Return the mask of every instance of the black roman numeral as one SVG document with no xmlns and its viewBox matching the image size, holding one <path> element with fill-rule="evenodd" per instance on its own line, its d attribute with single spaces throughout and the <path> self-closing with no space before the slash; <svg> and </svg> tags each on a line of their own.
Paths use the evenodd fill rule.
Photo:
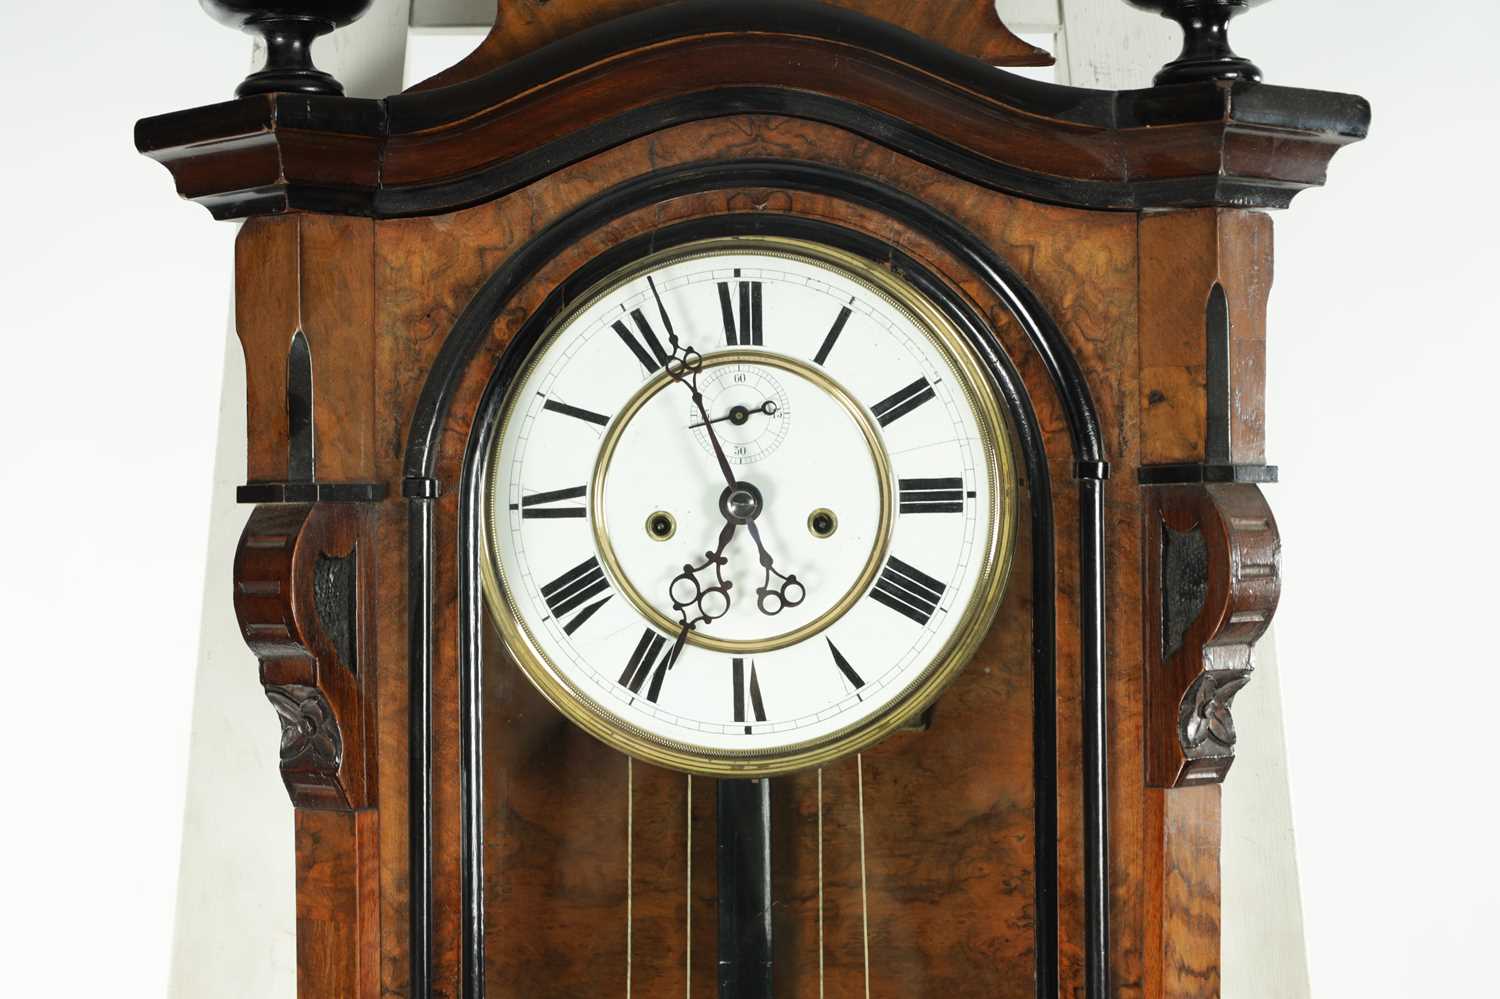
<svg viewBox="0 0 1500 999">
<path fill-rule="evenodd" d="M 825 637 L 836 666 L 847 680 L 853 685 L 856 690 L 862 688 L 865 682 L 840 651 L 830 640 Z"/>
<path fill-rule="evenodd" d="M 602 568 L 595 557 L 590 558 L 541 588 L 541 594 L 553 616 L 559 620 L 575 610 L 579 611 L 572 619 L 564 624 L 564 633 L 570 635 L 591 617 L 613 594 L 606 594 L 603 598 L 579 609 L 581 605 L 607 590 L 609 585 Z"/>
<path fill-rule="evenodd" d="M 560 402 L 549 398 L 544 404 L 544 409 L 574 418 L 589 423 L 604 426 L 608 424 L 609 417 L 592 411 Z"/>
<path fill-rule="evenodd" d="M 900 513 L 962 513 L 964 509 L 964 483 L 961 477 L 946 478 L 916 478 L 899 480 Z"/>
<path fill-rule="evenodd" d="M 579 506 L 548 506 L 559 501 L 584 498 L 586 491 L 586 486 L 568 488 L 531 494 L 522 497 L 520 505 L 522 519 L 545 519 L 584 518 L 587 514 L 586 508 Z M 511 508 L 515 509 L 517 505 L 513 504 Z"/>
<path fill-rule="evenodd" d="M 762 283 L 758 281 L 737 281 L 738 297 L 738 314 L 732 301 L 729 283 L 720 281 L 718 288 L 727 346 L 762 346 L 763 339 Z"/>
<path fill-rule="evenodd" d="M 755 722 L 763 722 L 767 721 L 755 664 L 751 660 L 747 685 L 744 658 L 733 658 L 732 665 L 734 692 L 734 721 L 742 724 L 746 722 L 746 701 L 747 693 Z M 749 735 L 752 731 L 752 726 L 746 723 L 744 731 Z"/>
<path fill-rule="evenodd" d="M 650 372 L 656 372 L 665 366 L 670 356 L 665 350 L 646 318 L 638 308 L 630 312 L 630 316 L 640 334 L 641 340 L 620 320 L 613 322 L 612 328 L 645 368 Z"/>
<path fill-rule="evenodd" d="M 873 599 L 922 625 L 926 625 L 936 610 L 945 588 L 944 584 L 891 555 L 884 571 L 870 594 Z"/>
<path fill-rule="evenodd" d="M 883 428 L 929 400 L 936 397 L 926 377 L 922 377 L 871 407 L 872 411 Z"/>
<path fill-rule="evenodd" d="M 846 305 L 841 310 L 828 333 L 825 337 L 814 359 L 815 363 L 823 366 L 852 314 L 851 309 Z"/>
<path fill-rule="evenodd" d="M 665 656 L 661 652 L 668 642 L 665 637 L 647 628 L 642 635 L 618 681 L 621 685 L 626 687 L 634 694 L 639 694 L 649 675 L 651 680 L 646 695 L 648 701 L 656 703 L 666 674 L 676 662 L 670 648 Z"/>
</svg>

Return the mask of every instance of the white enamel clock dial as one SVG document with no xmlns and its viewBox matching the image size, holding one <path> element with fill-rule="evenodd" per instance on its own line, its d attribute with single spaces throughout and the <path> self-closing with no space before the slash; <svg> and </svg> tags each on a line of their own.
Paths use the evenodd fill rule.
<svg viewBox="0 0 1500 999">
<path fill-rule="evenodd" d="M 812 765 L 870 744 L 924 708 L 971 654 L 998 605 L 1013 537 L 1015 491 L 1008 439 L 991 385 L 959 333 L 907 284 L 851 255 L 799 241 L 747 237 L 694 244 L 643 260 L 602 283 L 544 334 L 507 397 L 486 472 L 488 601 L 510 653 L 544 695 L 588 731 L 634 755 L 680 769 L 715 774 L 767 774 Z"/>
</svg>

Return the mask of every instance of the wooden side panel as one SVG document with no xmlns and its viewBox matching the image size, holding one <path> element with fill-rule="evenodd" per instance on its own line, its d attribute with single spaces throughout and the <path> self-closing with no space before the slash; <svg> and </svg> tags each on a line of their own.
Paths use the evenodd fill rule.
<svg viewBox="0 0 1500 999">
<path fill-rule="evenodd" d="M 1268 214 L 1258 212 L 1220 211 L 1218 250 L 1221 263 L 1221 282 L 1227 294 L 1230 322 L 1229 386 L 1230 396 L 1230 462 L 1256 465 L 1266 460 L 1265 447 L 1266 316 L 1273 275 L 1273 224 Z"/>
<path fill-rule="evenodd" d="M 244 354 L 247 379 L 248 479 L 267 481 L 286 479 L 288 450 L 287 351 L 300 323 L 298 281 L 300 253 L 299 224 L 297 218 L 279 217 L 247 220 L 236 239 L 236 329 Z"/>
<path fill-rule="evenodd" d="M 1219 999 L 1220 885 L 1220 786 L 1214 784 L 1146 793 L 1147 850 L 1144 877 L 1149 904 L 1147 922 L 1147 995 L 1164 999 Z"/>
<path fill-rule="evenodd" d="M 407 996 L 410 970 L 409 867 L 409 704 L 407 640 L 407 519 L 405 503 L 390 501 L 379 505 L 374 513 L 373 547 L 383 569 L 375 596 L 375 648 L 383 651 L 370 664 L 379 692 L 375 750 L 380 775 L 377 804 L 383 819 L 379 824 L 380 989 L 375 995 Z"/>
<path fill-rule="evenodd" d="M 1211 460 L 1255 465 L 1264 461 L 1265 314 L 1272 276 L 1271 221 L 1263 213 L 1210 209 L 1145 215 L 1141 220 L 1140 361 L 1143 465 L 1208 461 L 1211 380 L 1210 327 L 1214 286 L 1222 288 L 1230 335 L 1220 391 L 1228 391 L 1228 451 Z"/>
<path fill-rule="evenodd" d="M 311 357 L 313 451 L 315 476 L 322 481 L 369 481 L 375 474 L 374 419 L 374 223 L 367 219 L 306 215 L 249 220 L 237 239 L 236 326 L 247 364 L 249 481 L 279 481 L 294 477 L 288 461 L 290 439 L 288 361 L 293 338 L 299 331 L 306 337 Z"/>
<path fill-rule="evenodd" d="M 313 404 L 318 479 L 328 481 L 369 481 L 375 473 L 373 430 L 374 403 L 373 270 L 373 221 L 366 219 L 310 215 L 300 218 L 303 266 L 299 286 L 302 304 L 302 327 L 310 343 L 313 365 Z"/>
<path fill-rule="evenodd" d="M 344 999 L 379 996 L 380 934 L 377 897 L 379 889 L 378 817 L 376 811 L 336 812 L 296 810 L 297 922 L 298 999 Z"/>
</svg>

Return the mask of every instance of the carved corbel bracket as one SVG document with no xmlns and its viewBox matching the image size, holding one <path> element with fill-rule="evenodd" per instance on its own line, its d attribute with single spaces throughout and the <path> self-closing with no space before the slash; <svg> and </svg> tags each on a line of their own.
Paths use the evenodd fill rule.
<svg viewBox="0 0 1500 999">
<path fill-rule="evenodd" d="M 240 539 L 234 566 L 234 604 L 244 640 L 260 661 L 261 681 L 281 723 L 280 769 L 293 804 L 301 809 L 342 810 L 360 809 L 373 800 L 375 756 L 373 749 L 374 702 L 369 657 L 371 648 L 369 604 L 373 599 L 373 559 L 360 552 L 361 540 L 368 535 L 368 512 L 353 503 L 266 504 L 255 508 Z"/>
<path fill-rule="evenodd" d="M 1280 597 L 1281 549 L 1276 523 L 1259 487 L 1251 482 L 1147 487 L 1147 586 L 1146 643 L 1147 783 L 1157 787 L 1176 787 L 1222 781 L 1233 762 L 1237 738 L 1232 715 L 1233 697 L 1250 681 L 1253 645 L 1268 628 Z"/>
</svg>

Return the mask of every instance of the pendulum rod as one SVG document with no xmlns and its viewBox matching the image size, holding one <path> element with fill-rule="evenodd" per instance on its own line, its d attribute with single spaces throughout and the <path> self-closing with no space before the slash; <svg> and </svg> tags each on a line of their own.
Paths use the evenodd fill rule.
<svg viewBox="0 0 1500 999">
<path fill-rule="evenodd" d="M 719 999 L 772 999 L 770 815 L 769 780 L 720 780 L 717 788 L 718 959 Z"/>
</svg>

